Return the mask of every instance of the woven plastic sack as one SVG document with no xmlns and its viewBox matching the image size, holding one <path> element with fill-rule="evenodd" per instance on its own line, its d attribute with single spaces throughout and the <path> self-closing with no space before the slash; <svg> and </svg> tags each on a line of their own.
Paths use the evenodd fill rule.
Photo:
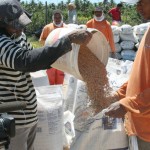
<svg viewBox="0 0 150 150">
<path fill-rule="evenodd" d="M 137 38 L 139 42 L 141 41 L 144 35 L 142 34 L 137 34 Z"/>
<path fill-rule="evenodd" d="M 122 52 L 121 50 L 121 55 L 124 60 L 129 60 L 133 61 L 135 59 L 136 53 L 134 50 L 123 50 Z"/>
<path fill-rule="evenodd" d="M 111 25 L 111 28 L 114 35 L 119 35 L 119 34 L 121 31 L 119 27 L 114 25 Z"/>
<path fill-rule="evenodd" d="M 115 43 L 115 46 L 116 52 L 120 52 L 121 51 L 121 47 L 119 43 Z"/>
<path fill-rule="evenodd" d="M 70 148 L 70 150 L 103 150 L 118 149 L 122 149 L 128 147 L 128 141 L 127 136 L 124 129 L 123 123 L 121 119 L 115 119 L 116 123 L 116 129 L 106 129 L 103 124 L 102 119 L 103 121 L 103 113 L 101 112 L 95 116 L 93 122 L 89 122 L 89 127 L 86 131 L 82 132 L 76 132 L 76 137 L 73 142 Z"/>
<path fill-rule="evenodd" d="M 134 33 L 128 34 L 126 34 L 120 33 L 120 37 L 121 41 L 131 41 L 135 43 L 138 43 L 138 39 L 136 35 Z"/>
<path fill-rule="evenodd" d="M 80 45 L 79 45 L 72 43 L 72 51 L 69 52 L 64 55 L 58 59 L 51 65 L 52 67 L 62 71 L 70 74 L 74 76 L 78 79 L 82 80 L 82 76 L 80 74 L 78 66 L 78 54 L 80 49 Z M 87 46 L 96 57 L 105 65 L 107 64 L 108 59 L 109 55 L 110 47 L 105 37 L 102 33 L 95 29 L 89 28 L 86 29 L 90 32 L 94 32 L 92 38 L 88 44 L 87 45 Z M 66 35 L 76 29 L 72 28 L 57 28 L 50 33 L 46 40 L 45 44 L 47 45 L 51 45 L 57 41 L 57 40 Z"/>
<path fill-rule="evenodd" d="M 114 35 L 114 43 L 118 43 L 120 40 L 120 39 L 119 35 Z"/>
<path fill-rule="evenodd" d="M 122 34 L 132 34 L 133 33 L 133 29 L 132 26 L 131 26 L 127 24 L 123 25 L 120 27 L 120 29 Z"/>
<path fill-rule="evenodd" d="M 148 23 L 144 23 L 134 27 L 134 30 L 135 34 L 142 34 L 143 35 L 146 31 L 150 25 L 149 21 Z"/>
<path fill-rule="evenodd" d="M 120 44 L 121 48 L 124 49 L 133 49 L 135 44 L 134 42 L 130 41 L 122 41 Z"/>
</svg>

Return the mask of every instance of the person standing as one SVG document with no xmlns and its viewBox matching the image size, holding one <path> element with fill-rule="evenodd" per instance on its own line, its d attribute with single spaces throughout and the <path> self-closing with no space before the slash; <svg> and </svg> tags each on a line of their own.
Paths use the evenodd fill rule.
<svg viewBox="0 0 150 150">
<path fill-rule="evenodd" d="M 139 150 L 149 150 L 150 148 L 150 130 L 149 126 L 150 122 L 150 25 L 147 30 L 142 39 L 138 49 L 136 57 L 134 61 L 133 67 L 128 82 L 123 85 L 116 93 L 118 97 L 120 100 L 110 105 L 107 109 L 106 115 L 116 118 L 116 117 L 121 118 L 119 117 L 124 118 L 125 115 L 125 127 L 126 131 L 129 136 L 129 138 L 133 138 L 137 141 Z M 143 17 L 143 18 L 147 20 L 150 19 L 150 0 L 133 0 L 132 2 L 137 1 L 137 10 Z M 129 1 L 127 0 L 123 0 L 127 2 Z"/>
<path fill-rule="evenodd" d="M 63 22 L 63 16 L 61 11 L 59 10 L 55 10 L 54 9 L 52 18 L 53 22 L 48 24 L 44 27 L 40 36 L 39 42 L 40 41 L 44 46 L 45 42 L 45 41 L 48 36 L 54 29 L 59 28 L 64 28 L 68 26 L 64 23 Z M 52 85 L 58 84 L 62 84 L 64 80 L 64 72 L 61 71 L 57 69 L 53 68 L 49 69 L 48 68 L 46 72 L 49 80 L 50 85 L 51 84 Z"/>
<path fill-rule="evenodd" d="M 53 22 L 46 25 L 44 27 L 40 36 L 39 40 L 42 45 L 46 44 L 45 43 L 46 38 L 48 37 L 49 33 L 53 31 L 54 29 L 59 28 L 67 27 L 67 26 L 63 21 L 63 16 L 61 10 L 58 9 L 53 11 L 52 20 Z"/>
<path fill-rule="evenodd" d="M 77 24 L 77 16 L 76 7 L 74 3 L 69 3 L 68 6 L 68 23 L 71 24 Z"/>
<path fill-rule="evenodd" d="M 110 23 L 105 19 L 104 13 L 102 8 L 100 7 L 96 7 L 93 12 L 94 16 L 94 18 L 90 20 L 86 23 L 86 26 L 89 28 L 94 28 L 98 30 L 103 33 L 107 40 L 110 46 L 111 52 L 113 52 L 114 54 L 115 50 L 115 45 L 112 31 Z"/>
<path fill-rule="evenodd" d="M 117 25 L 118 27 L 121 23 L 121 8 L 124 6 L 120 3 L 116 5 L 118 6 L 116 7 L 115 7 L 108 11 L 110 12 L 108 12 L 109 16 L 113 17 L 112 18 L 112 25 Z"/>
<path fill-rule="evenodd" d="M 15 102 L 20 101 L 26 102 L 27 105 L 25 109 L 10 112 L 6 112 L 10 115 L 15 119 L 16 133 L 15 137 L 11 138 L 10 141 L 9 150 L 34 150 L 34 142 L 36 134 L 36 129 L 38 120 L 37 113 L 37 102 L 35 90 L 31 79 L 30 72 L 37 71 L 43 69 L 47 69 L 60 57 L 72 49 L 71 43 L 83 44 L 81 43 L 87 44 L 92 37 L 91 33 L 84 30 L 77 30 L 72 33 L 67 35 L 56 41 L 53 45 L 41 47 L 42 48 L 33 49 L 30 43 L 27 42 L 27 38 L 23 31 L 24 29 L 31 21 L 28 16 L 24 12 L 24 11 L 17 0 L 0 0 L 0 19 L 1 17 L 0 26 L 0 87 L 0 103 L 7 104 L 11 102 Z"/>
</svg>

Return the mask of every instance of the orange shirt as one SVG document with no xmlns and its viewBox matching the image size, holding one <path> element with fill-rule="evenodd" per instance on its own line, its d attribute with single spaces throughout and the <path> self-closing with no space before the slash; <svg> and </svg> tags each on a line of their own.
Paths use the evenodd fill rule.
<svg viewBox="0 0 150 150">
<path fill-rule="evenodd" d="M 112 31 L 110 23 L 106 20 L 101 21 L 97 21 L 94 19 L 89 20 L 86 24 L 86 26 L 89 28 L 94 28 L 98 30 L 104 34 L 106 38 L 110 45 L 112 53 L 113 52 L 115 52 L 115 45 Z"/>
<path fill-rule="evenodd" d="M 44 46 L 45 41 L 49 34 L 51 32 L 55 29 L 58 28 L 62 28 L 67 26 L 63 23 L 64 24 L 60 27 L 55 26 L 53 23 L 49 23 L 51 24 L 48 24 L 44 27 L 40 36 L 39 42 L 40 41 Z"/>
<path fill-rule="evenodd" d="M 136 135 L 142 139 L 146 141 L 150 142 L 150 27 L 145 34 L 141 42 L 135 59 L 130 77 L 128 81 L 128 83 L 124 84 L 118 91 L 118 93 L 121 99 L 120 102 L 128 111 L 125 118 L 125 125 L 128 135 Z"/>
</svg>

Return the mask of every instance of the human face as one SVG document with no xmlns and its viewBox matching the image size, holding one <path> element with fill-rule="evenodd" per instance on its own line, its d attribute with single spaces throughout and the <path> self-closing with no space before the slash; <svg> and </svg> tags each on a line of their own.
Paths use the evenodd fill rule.
<svg viewBox="0 0 150 150">
<path fill-rule="evenodd" d="M 23 29 L 15 29 L 11 27 L 7 26 L 9 27 L 6 27 L 6 31 L 11 35 L 9 36 L 14 36 L 16 38 L 20 36 L 21 36 L 21 35 L 23 31 Z"/>
<path fill-rule="evenodd" d="M 150 0 L 140 0 L 137 4 L 137 11 L 145 18 L 143 19 L 149 20 L 150 18 Z"/>
<path fill-rule="evenodd" d="M 102 15 L 102 11 L 95 11 L 94 13 L 96 17 L 101 17 Z"/>
<path fill-rule="evenodd" d="M 62 18 L 61 14 L 57 13 L 55 14 L 54 15 L 54 21 L 56 25 L 60 24 L 62 20 Z"/>
</svg>

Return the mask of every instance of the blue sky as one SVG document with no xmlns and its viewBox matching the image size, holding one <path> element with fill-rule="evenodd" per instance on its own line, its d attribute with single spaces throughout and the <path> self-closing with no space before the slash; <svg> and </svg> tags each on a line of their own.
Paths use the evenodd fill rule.
<svg viewBox="0 0 150 150">
<path fill-rule="evenodd" d="M 35 0 L 35 2 L 41 1 L 41 2 L 45 3 L 47 1 L 49 3 L 53 3 L 57 4 L 57 3 L 61 2 L 62 0 Z M 102 0 L 89 0 L 94 3 L 102 2 Z M 22 0 L 20 1 L 25 1 L 30 2 L 32 0 Z M 119 3 L 121 1 L 119 0 L 115 0 L 116 3 Z M 65 3 L 67 0 L 63 0 Z"/>
</svg>

